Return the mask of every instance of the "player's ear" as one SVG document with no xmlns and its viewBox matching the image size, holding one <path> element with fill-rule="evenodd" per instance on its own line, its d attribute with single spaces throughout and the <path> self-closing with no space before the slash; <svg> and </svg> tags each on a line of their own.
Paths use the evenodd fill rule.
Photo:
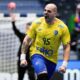
<svg viewBox="0 0 80 80">
<path fill-rule="evenodd" d="M 55 7 L 54 12 L 55 16 L 57 16 L 58 15 L 57 10 Z"/>
</svg>

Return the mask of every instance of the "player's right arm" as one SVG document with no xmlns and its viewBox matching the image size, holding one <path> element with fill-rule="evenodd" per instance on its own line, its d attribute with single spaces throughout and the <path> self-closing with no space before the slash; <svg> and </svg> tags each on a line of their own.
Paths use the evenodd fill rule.
<svg viewBox="0 0 80 80">
<path fill-rule="evenodd" d="M 23 41 L 22 47 L 21 50 L 21 59 L 20 57 L 21 61 L 21 65 L 27 65 L 27 62 L 25 57 L 27 57 L 25 55 L 28 49 L 30 44 L 34 41 L 35 41 L 36 35 L 36 31 L 37 23 L 35 22 L 34 21 L 27 32 L 27 34 Z"/>
<path fill-rule="evenodd" d="M 23 41 L 21 49 L 21 53 L 20 62 L 21 60 L 20 65 L 25 66 L 29 63 L 26 61 L 26 54 L 30 44 L 32 40 L 29 36 L 26 35 Z"/>
</svg>

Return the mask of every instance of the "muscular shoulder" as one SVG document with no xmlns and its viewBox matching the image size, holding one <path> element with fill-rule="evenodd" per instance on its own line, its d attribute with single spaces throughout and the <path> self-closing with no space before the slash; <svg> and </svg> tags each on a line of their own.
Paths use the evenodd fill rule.
<svg viewBox="0 0 80 80">
<path fill-rule="evenodd" d="M 40 24 L 44 21 L 44 17 L 39 17 L 41 18 L 38 18 L 33 22 L 38 25 L 39 24 Z"/>
<path fill-rule="evenodd" d="M 65 22 L 57 18 L 56 18 L 58 22 L 58 27 L 62 28 L 64 28 L 62 29 L 67 28 L 67 26 Z"/>
<path fill-rule="evenodd" d="M 30 25 L 30 29 L 34 29 L 35 30 L 37 28 L 43 23 L 44 19 L 45 18 L 42 17 L 38 18 L 32 22 L 31 27 Z"/>
</svg>

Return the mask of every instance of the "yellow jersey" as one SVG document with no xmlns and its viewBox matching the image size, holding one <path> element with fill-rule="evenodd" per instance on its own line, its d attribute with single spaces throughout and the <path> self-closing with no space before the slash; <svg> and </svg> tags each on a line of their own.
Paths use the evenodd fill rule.
<svg viewBox="0 0 80 80">
<path fill-rule="evenodd" d="M 47 59 L 55 63 L 57 63 L 58 53 L 58 49 L 61 43 L 61 42 L 65 45 L 70 42 L 70 36 L 68 28 L 63 22 L 64 21 L 59 20 L 61 19 L 55 18 L 54 24 L 50 24 L 52 25 L 46 23 L 45 19 L 46 18 L 42 17 L 33 22 L 31 26 L 30 27 L 30 28 L 27 33 L 28 36 L 32 39 L 33 39 L 33 42 L 30 48 L 30 54 L 31 56 L 35 54 L 39 54 L 43 56 Z"/>
</svg>

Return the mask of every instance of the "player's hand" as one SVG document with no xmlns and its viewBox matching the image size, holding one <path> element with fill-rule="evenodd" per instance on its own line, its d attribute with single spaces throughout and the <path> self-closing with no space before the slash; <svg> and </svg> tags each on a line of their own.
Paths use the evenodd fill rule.
<svg viewBox="0 0 80 80">
<path fill-rule="evenodd" d="M 26 60 L 21 60 L 20 64 L 22 68 L 23 67 L 26 67 L 28 63 L 27 62 Z"/>
<path fill-rule="evenodd" d="M 66 72 L 66 67 L 64 66 L 60 66 L 59 68 L 59 72 L 64 73 Z"/>
</svg>

